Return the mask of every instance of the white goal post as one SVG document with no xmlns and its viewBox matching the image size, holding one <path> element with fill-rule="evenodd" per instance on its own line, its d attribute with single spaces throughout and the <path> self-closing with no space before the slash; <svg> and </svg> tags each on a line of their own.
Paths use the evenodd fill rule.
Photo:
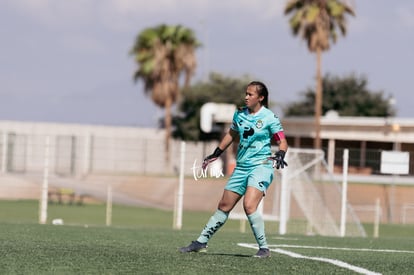
<svg viewBox="0 0 414 275">
<path fill-rule="evenodd" d="M 333 175 L 329 170 L 322 150 L 309 149 L 289 148 L 286 157 L 288 166 L 281 170 L 275 170 L 274 180 L 259 208 L 265 221 L 279 222 L 279 235 L 290 234 L 333 236 L 366 236 L 366 232 L 362 226 L 351 205 L 344 200 L 342 195 L 345 189 L 341 188 L 341 184 L 335 181 Z M 183 186 L 184 168 L 184 162 L 181 158 L 180 166 L 179 191 L 176 195 L 174 214 L 174 228 L 181 230 L 184 192 Z M 230 214 L 228 218 L 240 220 L 243 225 L 246 219 L 240 201 Z M 185 142 L 181 143 L 181 156 L 185 156 Z M 344 204 L 347 210 L 344 211 Z"/>
<path fill-rule="evenodd" d="M 328 236 L 366 236 L 365 231 L 351 206 L 346 200 L 346 188 L 341 188 L 341 184 L 335 181 L 332 173 L 329 169 L 325 160 L 325 156 L 323 150 L 293 148 L 289 148 L 286 159 L 289 165 L 282 173 L 281 188 L 281 203 L 286 202 L 286 207 L 281 207 L 280 217 L 286 217 L 286 220 L 281 220 L 280 227 L 284 227 L 285 231 L 280 230 L 280 234 L 289 233 L 302 233 L 310 235 L 314 234 Z"/>
<path fill-rule="evenodd" d="M 266 195 L 259 209 L 262 213 L 265 221 L 279 221 L 279 235 L 290 234 L 320 235 L 327 236 L 366 236 L 365 230 L 362 226 L 351 205 L 347 202 L 343 195 L 345 189 L 341 188 L 341 184 L 337 182 L 333 179 L 333 175 L 329 170 L 322 150 L 293 148 L 289 148 L 286 158 L 288 165 L 284 170 L 275 170 L 275 178 L 271 186 L 273 191 Z M 241 220 L 245 218 L 242 208 L 238 205 L 232 212 L 229 217 L 232 219 L 237 219 Z"/>
</svg>

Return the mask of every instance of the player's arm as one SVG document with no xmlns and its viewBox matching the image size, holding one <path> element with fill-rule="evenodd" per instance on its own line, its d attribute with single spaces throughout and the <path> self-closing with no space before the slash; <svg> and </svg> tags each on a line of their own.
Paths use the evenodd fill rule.
<svg viewBox="0 0 414 275">
<path fill-rule="evenodd" d="M 279 149 L 280 150 L 284 151 L 286 153 L 288 149 L 288 144 L 285 136 L 283 131 L 279 131 L 273 135 L 273 137 L 278 145 Z"/>
<path fill-rule="evenodd" d="M 239 133 L 232 129 L 229 129 L 229 130 L 222 139 L 218 147 L 223 151 L 225 151 L 232 142 L 237 139 Z"/>
<path fill-rule="evenodd" d="M 212 154 L 208 156 L 203 160 L 202 169 L 204 170 L 207 166 L 210 163 L 216 160 L 230 145 L 233 141 L 237 138 L 238 134 L 235 130 L 231 129 L 229 129 L 229 130 L 222 139 L 218 146 Z"/>
<path fill-rule="evenodd" d="M 288 149 L 288 144 L 283 131 L 279 131 L 279 132 L 273 134 L 273 137 L 278 145 L 279 149 L 272 158 L 271 156 L 270 159 L 273 160 L 273 167 L 278 169 L 281 168 L 283 169 L 287 164 L 284 160 L 285 155 Z"/>
</svg>

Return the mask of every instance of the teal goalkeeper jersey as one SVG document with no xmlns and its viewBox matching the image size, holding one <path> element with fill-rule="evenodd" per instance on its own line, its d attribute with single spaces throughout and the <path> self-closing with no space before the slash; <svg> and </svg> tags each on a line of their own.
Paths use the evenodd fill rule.
<svg viewBox="0 0 414 275">
<path fill-rule="evenodd" d="M 274 113 L 265 107 L 263 105 L 260 110 L 255 114 L 250 114 L 247 107 L 242 108 L 241 110 L 237 110 L 234 114 L 231 129 L 239 133 L 240 139 L 236 157 L 237 165 L 244 166 L 248 166 L 260 164 L 267 160 L 267 157 L 271 156 L 271 139 L 274 134 L 284 130 L 283 129 L 280 120 Z"/>
</svg>

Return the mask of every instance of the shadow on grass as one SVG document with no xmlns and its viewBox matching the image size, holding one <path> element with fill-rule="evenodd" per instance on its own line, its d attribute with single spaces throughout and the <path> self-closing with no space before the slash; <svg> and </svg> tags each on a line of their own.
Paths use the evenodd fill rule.
<svg viewBox="0 0 414 275">
<path fill-rule="evenodd" d="M 237 257 L 250 257 L 248 258 L 252 257 L 252 255 L 240 254 L 224 253 L 204 253 L 204 255 L 220 256 L 224 256 Z"/>
</svg>

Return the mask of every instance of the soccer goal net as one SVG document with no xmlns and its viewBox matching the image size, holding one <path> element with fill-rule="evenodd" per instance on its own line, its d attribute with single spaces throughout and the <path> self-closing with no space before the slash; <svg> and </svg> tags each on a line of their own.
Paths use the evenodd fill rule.
<svg viewBox="0 0 414 275">
<path fill-rule="evenodd" d="M 265 221 L 279 221 L 279 234 L 298 234 L 332 236 L 367 236 L 351 205 L 345 201 L 342 195 L 341 183 L 336 181 L 333 175 L 329 170 L 322 150 L 290 148 L 286 157 L 289 166 L 282 170 L 276 170 L 274 180 L 259 208 L 263 215 Z M 240 204 L 229 217 L 238 220 L 243 218 L 243 214 Z"/>
</svg>

